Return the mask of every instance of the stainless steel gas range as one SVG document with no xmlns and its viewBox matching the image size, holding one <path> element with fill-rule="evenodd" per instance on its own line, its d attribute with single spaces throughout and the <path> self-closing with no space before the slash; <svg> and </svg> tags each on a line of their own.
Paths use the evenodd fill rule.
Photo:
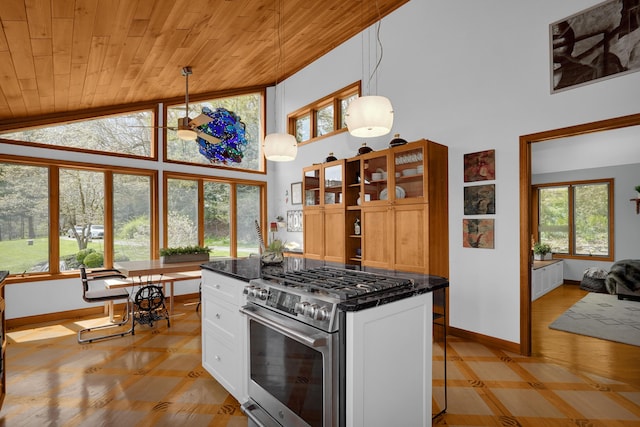
<svg viewBox="0 0 640 427">
<path fill-rule="evenodd" d="M 390 306 L 398 313 L 414 309 L 409 305 L 399 305 L 399 301 L 425 293 L 424 282 L 419 287 L 409 275 L 390 272 L 369 272 L 325 266 L 288 271 L 281 269 L 263 269 L 260 279 L 251 280 L 244 290 L 248 303 L 240 310 L 248 317 L 249 400 L 241 405 L 250 420 L 249 425 L 264 426 L 316 426 L 320 427 L 353 425 L 353 420 L 362 417 L 353 411 L 360 405 L 369 406 L 376 402 L 360 402 L 354 393 L 361 385 L 356 384 L 359 370 L 350 368 L 357 353 L 366 350 L 367 342 L 354 345 L 355 338 L 360 335 L 352 326 L 360 324 L 367 330 L 373 322 L 380 331 L 365 333 L 374 337 L 378 332 L 383 340 L 388 329 L 376 315 L 391 319 L 399 318 L 389 315 Z M 417 320 L 423 324 L 431 322 L 423 312 L 431 316 L 431 306 L 420 303 Z M 365 313 L 364 322 L 352 321 L 351 315 L 361 311 Z M 366 356 L 372 359 L 383 356 L 384 351 L 376 351 L 377 355 Z M 429 366 L 431 357 L 429 348 Z"/>
</svg>

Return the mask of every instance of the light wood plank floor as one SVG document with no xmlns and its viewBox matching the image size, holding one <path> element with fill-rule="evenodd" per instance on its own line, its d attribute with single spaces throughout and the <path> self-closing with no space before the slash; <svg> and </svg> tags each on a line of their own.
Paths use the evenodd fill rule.
<svg viewBox="0 0 640 427">
<path fill-rule="evenodd" d="M 7 396 L 0 414 L 0 426 L 203 426 L 228 427 L 247 426 L 247 418 L 240 412 L 239 405 L 201 366 L 200 316 L 195 312 L 195 304 L 184 305 L 177 303 L 170 329 L 163 321 L 151 327 L 144 325 L 137 327 L 136 335 L 83 345 L 76 343 L 76 331 L 87 324 L 104 322 L 105 318 L 90 317 L 12 329 L 8 333 L 7 364 Z M 434 421 L 434 425 L 461 426 L 578 426 L 586 427 L 640 426 L 640 389 L 602 376 L 577 370 L 567 365 L 552 363 L 547 358 L 525 357 L 449 336 L 448 347 L 448 412 Z M 434 352 L 434 408 L 443 407 L 444 397 L 441 346 L 436 345 Z"/>
<path fill-rule="evenodd" d="M 549 329 L 548 325 L 589 292 L 580 289 L 578 285 L 565 284 L 533 302 L 532 307 L 532 355 L 545 357 L 557 363 L 616 379 L 640 387 L 640 347 Z"/>
</svg>

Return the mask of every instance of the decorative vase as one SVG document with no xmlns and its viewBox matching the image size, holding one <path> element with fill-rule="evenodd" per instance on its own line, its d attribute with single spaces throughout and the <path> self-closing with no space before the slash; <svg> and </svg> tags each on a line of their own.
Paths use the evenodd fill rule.
<svg viewBox="0 0 640 427">
<path fill-rule="evenodd" d="M 372 148 L 367 146 L 366 143 L 362 143 L 362 145 L 358 150 L 358 155 L 360 155 L 368 153 L 373 151 Z"/>
<path fill-rule="evenodd" d="M 391 140 L 389 145 L 392 147 L 393 147 L 406 144 L 407 142 L 405 139 L 401 138 L 400 139 L 400 134 L 395 134 L 393 139 Z"/>
</svg>

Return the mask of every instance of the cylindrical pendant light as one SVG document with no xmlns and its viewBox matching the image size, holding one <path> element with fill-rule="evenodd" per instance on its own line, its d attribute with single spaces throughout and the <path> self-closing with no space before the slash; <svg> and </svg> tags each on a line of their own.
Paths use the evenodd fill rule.
<svg viewBox="0 0 640 427">
<path fill-rule="evenodd" d="M 264 154 L 267 160 L 274 161 L 290 161 L 295 160 L 297 153 L 297 141 L 293 135 L 281 133 L 272 133 L 265 137 L 263 149 Z"/>
<path fill-rule="evenodd" d="M 393 125 L 393 108 L 389 99 L 383 96 L 363 96 L 355 99 L 350 103 L 346 113 L 346 123 L 350 134 L 356 137 L 375 137 L 384 135 L 389 133 Z"/>
</svg>

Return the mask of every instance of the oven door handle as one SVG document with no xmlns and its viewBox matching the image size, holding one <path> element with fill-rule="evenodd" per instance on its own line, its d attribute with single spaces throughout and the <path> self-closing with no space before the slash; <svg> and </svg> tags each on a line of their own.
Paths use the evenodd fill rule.
<svg viewBox="0 0 640 427">
<path fill-rule="evenodd" d="M 264 324 L 281 333 L 308 345 L 309 346 L 315 348 L 326 346 L 327 342 L 325 337 L 313 337 L 285 326 L 279 323 L 257 313 L 253 307 L 249 306 L 240 307 L 240 312 L 254 319 L 259 322 Z"/>
</svg>

